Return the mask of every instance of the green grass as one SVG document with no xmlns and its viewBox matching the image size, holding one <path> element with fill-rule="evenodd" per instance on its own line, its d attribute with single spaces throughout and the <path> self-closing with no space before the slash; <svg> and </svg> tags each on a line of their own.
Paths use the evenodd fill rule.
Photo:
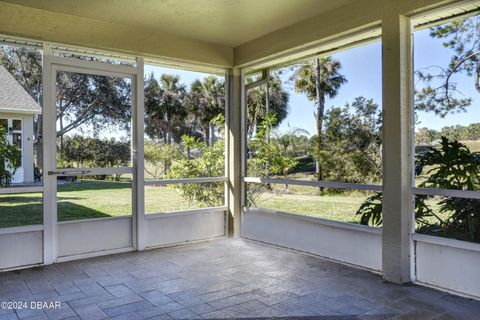
<svg viewBox="0 0 480 320">
<path fill-rule="evenodd" d="M 322 218 L 339 221 L 355 223 L 359 223 L 360 218 L 354 214 L 367 197 L 360 195 L 325 195 L 321 196 L 317 195 L 295 194 L 286 194 L 264 193 L 256 204 L 257 207 L 271 209 L 279 211 L 298 214 L 308 216 Z"/>
<path fill-rule="evenodd" d="M 480 140 L 464 140 L 460 142 L 466 145 L 470 150 L 470 151 L 475 152 L 480 152 Z"/>
<path fill-rule="evenodd" d="M 319 191 L 317 187 L 294 185 L 288 185 L 288 191 L 285 191 L 285 185 L 281 184 L 271 185 L 272 191 L 264 193 L 256 203 L 257 207 L 308 216 L 353 223 L 359 223 L 360 217 L 355 214 L 359 207 L 373 192 L 360 192 L 352 191 L 347 193 L 337 194 L 328 194 L 319 196 Z M 304 173 L 302 172 L 289 175 L 288 179 L 297 180 L 313 180 L 313 173 Z"/>
<path fill-rule="evenodd" d="M 130 182 L 84 180 L 79 182 L 58 184 L 58 220 L 61 221 L 131 215 L 132 194 Z M 302 215 L 352 223 L 359 223 L 359 217 L 355 214 L 359 207 L 371 193 L 355 192 L 346 194 L 318 196 L 318 188 L 302 186 L 290 186 L 286 193 L 284 185 L 275 185 L 271 191 L 264 193 L 256 203 L 257 207 L 270 209 Z M 42 194 L 37 193 L 0 195 L 0 227 L 7 227 L 36 224 L 42 224 Z M 200 207 L 198 205 L 185 200 L 179 192 L 170 187 L 146 186 L 145 191 L 145 214 L 150 214 L 186 210 Z M 430 204 L 435 207 L 435 200 L 429 200 Z M 299 176 L 294 178 L 304 178 Z"/>
<path fill-rule="evenodd" d="M 132 211 L 131 204 L 131 184 L 127 182 L 85 180 L 72 183 L 58 184 L 58 220 L 60 221 L 130 215 Z M 258 206 L 288 212 L 348 222 L 358 222 L 355 212 L 366 196 L 356 195 L 330 195 L 321 197 L 316 195 L 316 188 L 299 186 L 290 186 L 289 190 L 295 194 L 283 194 L 278 192 L 283 186 L 277 185 L 273 192 L 267 192 L 258 201 Z M 7 227 L 34 224 L 42 224 L 42 193 L 0 195 L 0 227 Z M 145 212 L 149 214 L 192 209 L 200 207 L 184 199 L 178 191 L 170 187 L 164 187 L 146 186 L 145 191 Z"/>
<path fill-rule="evenodd" d="M 132 211 L 132 199 L 131 184 L 127 182 L 85 180 L 72 183 L 58 184 L 58 220 L 61 221 L 131 215 Z M 23 194 L 0 195 L 0 227 L 9 227 L 42 223 L 43 202 L 41 193 L 27 193 Z M 145 187 L 145 213 L 158 213 L 191 209 L 199 206 L 188 202 L 183 198 L 179 192 L 169 187 Z"/>
</svg>

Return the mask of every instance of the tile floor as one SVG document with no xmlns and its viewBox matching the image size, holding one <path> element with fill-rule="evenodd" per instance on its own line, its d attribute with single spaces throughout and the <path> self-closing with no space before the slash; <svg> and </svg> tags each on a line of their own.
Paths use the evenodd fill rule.
<svg viewBox="0 0 480 320">
<path fill-rule="evenodd" d="M 127 253 L 58 264 L 19 271 L 0 273 L 0 301 L 22 302 L 24 308 L 16 310 L 0 310 L 0 319 L 83 319 L 87 320 L 106 319 L 228 319 L 232 318 L 271 319 L 480 319 L 480 301 L 470 300 L 420 286 L 401 286 L 384 283 L 379 275 L 299 253 L 240 239 L 221 239 L 206 242 L 140 252 Z M 39 310 L 32 307 L 31 302 L 50 303 L 59 303 L 61 307 Z"/>
</svg>

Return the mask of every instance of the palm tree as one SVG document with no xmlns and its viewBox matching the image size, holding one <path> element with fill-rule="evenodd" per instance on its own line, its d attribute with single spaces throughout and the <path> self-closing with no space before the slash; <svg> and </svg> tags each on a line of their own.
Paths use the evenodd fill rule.
<svg viewBox="0 0 480 320">
<path fill-rule="evenodd" d="M 272 74 L 269 79 L 268 84 L 268 111 L 267 106 L 266 92 L 265 88 L 258 87 L 248 91 L 247 104 L 247 134 L 251 137 L 255 134 L 257 126 L 260 123 L 266 118 L 267 112 L 274 114 L 276 119 L 276 125 L 280 124 L 287 116 L 288 112 L 288 107 L 289 95 L 282 86 L 282 82 L 278 75 Z M 253 79 L 249 78 L 246 82 L 253 82 Z"/>
<path fill-rule="evenodd" d="M 199 128 L 203 134 L 205 143 L 212 146 L 215 141 L 215 129 L 212 120 L 225 111 L 225 99 L 224 82 L 216 76 L 209 76 L 201 80 L 196 79 L 191 85 L 190 91 L 186 98 L 186 104 L 188 105 L 189 113 L 192 117 L 191 121 L 193 126 Z"/>
<path fill-rule="evenodd" d="M 299 65 L 294 72 L 290 79 L 294 82 L 294 88 L 297 93 L 304 93 L 310 101 L 315 101 L 316 106 L 316 110 L 315 114 L 317 131 L 316 148 L 317 158 L 318 154 L 322 148 L 322 136 L 325 108 L 325 103 L 326 97 L 333 98 L 337 95 L 341 86 L 347 82 L 346 78 L 338 72 L 341 68 L 341 63 L 337 60 L 332 59 L 332 57 L 326 57 L 324 58 L 317 58 L 313 61 Z M 323 179 L 322 169 L 318 159 L 316 160 L 316 174 L 319 182 Z"/>
<path fill-rule="evenodd" d="M 158 139 L 163 139 L 166 144 L 171 144 L 173 140 L 178 142 L 181 140 L 181 136 L 187 132 L 185 120 L 188 114 L 188 110 L 184 101 L 186 93 L 185 85 L 181 83 L 179 75 L 162 74 L 159 83 L 154 77 L 153 72 L 146 82 L 145 92 L 146 132 L 150 137 Z"/>
</svg>

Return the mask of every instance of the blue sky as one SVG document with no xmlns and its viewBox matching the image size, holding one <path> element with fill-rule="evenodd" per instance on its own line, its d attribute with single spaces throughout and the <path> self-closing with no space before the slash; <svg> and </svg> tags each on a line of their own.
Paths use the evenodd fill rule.
<svg viewBox="0 0 480 320">
<path fill-rule="evenodd" d="M 334 54 L 334 58 L 339 60 L 342 65 L 341 72 L 349 82 L 342 86 L 338 95 L 333 99 L 327 99 L 326 104 L 327 108 L 334 106 L 342 106 L 353 101 L 355 97 L 362 96 L 373 99 L 381 106 L 382 88 L 381 65 L 381 43 L 377 42 Z M 458 89 L 467 96 L 472 97 L 473 102 L 466 112 L 447 115 L 444 119 L 430 113 L 422 112 L 418 114 L 417 127 L 426 127 L 439 130 L 443 127 L 457 124 L 466 125 L 470 123 L 480 122 L 480 110 L 479 106 L 480 96 L 476 91 L 473 84 L 473 79 L 461 74 L 455 79 L 458 83 Z M 308 100 L 304 95 L 295 93 L 292 84 L 288 82 L 289 73 L 282 75 L 283 85 L 290 94 L 289 106 L 290 110 L 287 118 L 281 124 L 278 131 L 286 131 L 289 127 L 306 129 L 311 135 L 315 134 L 314 103 Z M 429 30 L 415 31 L 414 54 L 415 68 L 423 68 L 433 65 L 447 66 L 452 53 L 451 49 L 443 48 L 441 40 L 430 38 Z M 197 79 L 207 76 L 206 74 L 161 67 L 145 66 L 145 72 L 146 76 L 153 71 L 157 79 L 162 73 L 179 74 L 183 82 L 189 87 L 190 83 Z"/>
</svg>

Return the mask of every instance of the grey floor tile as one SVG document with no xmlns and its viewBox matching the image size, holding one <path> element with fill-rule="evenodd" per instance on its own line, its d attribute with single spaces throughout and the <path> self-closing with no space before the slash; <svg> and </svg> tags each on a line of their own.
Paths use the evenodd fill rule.
<svg viewBox="0 0 480 320">
<path fill-rule="evenodd" d="M 199 315 L 188 309 L 182 309 L 178 310 L 167 314 L 173 319 L 197 319 L 201 318 Z"/>
<path fill-rule="evenodd" d="M 51 309 L 45 310 L 46 315 L 47 313 L 48 318 L 52 320 L 56 320 L 65 319 L 71 317 L 76 317 L 76 315 L 72 310 L 67 304 L 62 304 L 61 308 L 57 309 Z"/>
<path fill-rule="evenodd" d="M 150 305 L 148 302 L 144 301 L 139 301 L 137 302 L 129 303 L 101 309 L 110 317 L 116 316 L 124 314 L 132 313 L 149 307 Z"/>
<path fill-rule="evenodd" d="M 216 311 L 217 311 L 217 309 L 210 305 L 206 303 L 200 303 L 202 304 L 192 305 L 188 306 L 187 308 L 191 310 L 197 314 L 201 315 Z"/>
<path fill-rule="evenodd" d="M 152 291 L 143 292 L 139 294 L 142 298 L 148 301 L 152 304 L 157 306 L 175 302 L 174 300 L 169 297 L 158 290 L 150 290 Z"/>
<path fill-rule="evenodd" d="M 105 319 L 109 317 L 95 304 L 91 304 L 89 305 L 85 305 L 74 308 L 73 309 L 78 316 L 83 320 L 96 320 Z"/>
<path fill-rule="evenodd" d="M 131 289 L 126 286 L 122 284 L 115 284 L 117 285 L 113 285 L 104 287 L 105 289 L 106 290 L 115 297 L 121 297 L 135 294 Z"/>
<path fill-rule="evenodd" d="M 213 241 L 139 252 L 132 252 L 63 263 L 15 272 L 0 273 L 0 300 L 21 301 L 62 301 L 62 309 L 36 312 L 29 310 L 10 311 L 0 309 L 0 319 L 87 319 L 91 320 L 107 318 L 136 320 L 145 319 L 196 319 L 257 318 L 338 319 L 480 319 L 480 301 L 463 298 L 428 288 L 414 285 L 403 286 L 384 283 L 379 275 L 299 253 L 239 239 L 222 239 Z"/>
</svg>

